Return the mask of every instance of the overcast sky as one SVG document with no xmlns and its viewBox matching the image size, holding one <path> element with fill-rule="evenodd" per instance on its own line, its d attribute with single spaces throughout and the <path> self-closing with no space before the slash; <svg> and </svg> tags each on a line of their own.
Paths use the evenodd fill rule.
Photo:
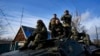
<svg viewBox="0 0 100 56">
<path fill-rule="evenodd" d="M 2 14 L 0 10 L 0 19 L 4 20 L 4 22 L 8 24 L 10 23 L 11 26 L 8 25 L 7 31 L 8 29 L 9 31 L 9 33 L 3 36 L 9 36 L 13 38 L 14 38 L 14 37 L 16 34 L 20 26 L 20 24 L 23 25 L 31 27 L 34 27 L 35 29 L 36 23 L 36 22 L 38 19 L 42 19 L 48 28 L 48 26 L 49 22 L 52 17 L 52 16 L 55 12 L 57 14 L 59 19 L 60 19 L 60 18 L 63 14 L 64 10 L 69 10 L 73 17 L 75 16 L 75 12 L 77 11 L 81 17 L 82 21 L 81 19 L 81 24 L 84 25 L 91 37 L 91 39 L 94 39 L 95 37 L 95 25 L 98 29 L 99 34 L 100 36 L 100 0 L 0 0 L 0 8 L 3 12 L 5 14 L 5 16 L 4 16 Z M 23 13 L 22 23 L 19 22 L 21 22 L 22 8 L 24 12 Z M 8 23 L 5 19 L 5 17 L 6 15 L 6 19 L 7 17 Z"/>
</svg>

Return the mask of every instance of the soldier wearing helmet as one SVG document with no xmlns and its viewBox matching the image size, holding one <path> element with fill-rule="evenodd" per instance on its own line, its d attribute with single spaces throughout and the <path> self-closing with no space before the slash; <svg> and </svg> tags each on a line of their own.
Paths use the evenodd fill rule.
<svg viewBox="0 0 100 56">
<path fill-rule="evenodd" d="M 63 23 L 64 30 L 66 33 L 66 37 L 68 37 L 71 31 L 71 25 L 72 15 L 68 13 L 70 12 L 67 10 L 66 11 L 65 9 L 64 14 L 61 18 L 61 20 Z"/>
<path fill-rule="evenodd" d="M 35 49 L 37 47 L 40 40 L 46 40 L 48 36 L 47 31 L 47 29 L 45 25 L 42 20 L 38 20 L 37 23 L 36 29 L 35 30 L 27 40 L 23 47 L 20 48 L 20 50 L 24 50 L 28 48 L 30 47 L 28 47 L 30 42 L 32 41 L 32 47 L 30 48 Z"/>
<path fill-rule="evenodd" d="M 56 34 L 56 30 L 55 32 L 54 28 L 56 24 L 56 20 L 60 20 L 58 19 L 56 14 L 53 14 L 53 18 L 51 18 L 49 25 L 49 29 L 51 33 L 51 37 L 54 38 Z"/>
</svg>

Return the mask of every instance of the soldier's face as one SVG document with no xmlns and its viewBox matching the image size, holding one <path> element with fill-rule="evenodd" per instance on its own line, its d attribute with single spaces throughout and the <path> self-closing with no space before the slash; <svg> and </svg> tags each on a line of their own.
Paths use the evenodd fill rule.
<svg viewBox="0 0 100 56">
<path fill-rule="evenodd" d="M 56 24 L 59 24 L 59 22 L 60 21 L 56 20 Z"/>
</svg>

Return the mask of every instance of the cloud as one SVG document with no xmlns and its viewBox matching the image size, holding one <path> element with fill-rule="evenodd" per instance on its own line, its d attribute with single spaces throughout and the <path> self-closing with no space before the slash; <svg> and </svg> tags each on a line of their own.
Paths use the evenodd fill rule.
<svg viewBox="0 0 100 56">
<path fill-rule="evenodd" d="M 19 27 L 20 29 L 20 24 L 23 25 L 31 27 L 36 28 L 36 24 L 37 20 L 41 19 L 41 21 L 42 19 L 48 29 L 49 19 L 44 18 L 35 16 L 31 14 L 25 13 L 23 14 L 22 23 L 21 22 L 21 12 L 16 12 L 18 11 L 14 12 L 16 11 L 9 11 L 11 12 L 7 14 L 6 17 L 8 21 L 8 22 L 5 23 L 10 23 L 7 27 L 7 31 L 11 34 L 6 34 L 2 36 L 5 37 L 12 36 L 13 39 L 14 37 L 18 31 Z M 5 17 L 2 18 L 5 19 Z M 15 33 L 14 34 L 14 32 L 15 32 Z"/>
<path fill-rule="evenodd" d="M 40 19 L 43 20 L 44 22 L 47 25 L 48 22 L 50 20 L 46 18 L 38 17 L 28 13 L 23 13 L 22 24 L 24 24 L 24 25 L 28 25 L 33 27 L 35 27 L 34 25 L 36 25 L 36 21 Z M 9 21 L 15 21 L 15 23 L 18 23 L 19 24 L 21 23 L 21 15 L 22 13 L 21 12 L 16 12 L 14 11 L 14 12 L 12 12 L 9 14 L 10 16 L 7 16 L 8 19 L 9 19 Z M 12 14 L 13 16 L 11 17 Z M 32 25 L 33 25 L 33 26 Z"/>
<path fill-rule="evenodd" d="M 90 35 L 91 39 L 94 39 L 96 36 L 96 28 L 95 28 L 96 26 L 98 30 L 98 34 L 100 34 L 100 15 L 99 17 L 95 16 L 94 17 L 90 11 L 87 11 L 81 14 L 81 24 L 85 26 L 86 29 L 88 34 Z M 99 36 L 100 38 L 100 35 Z"/>
<path fill-rule="evenodd" d="M 87 11 L 86 12 L 81 14 L 81 21 L 85 21 L 85 20 L 89 19 L 90 15 L 90 13 L 91 12 Z"/>
</svg>

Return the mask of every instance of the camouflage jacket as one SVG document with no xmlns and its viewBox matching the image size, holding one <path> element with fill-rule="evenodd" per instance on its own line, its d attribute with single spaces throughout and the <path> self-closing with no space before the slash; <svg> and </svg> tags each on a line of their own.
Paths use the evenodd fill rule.
<svg viewBox="0 0 100 56">
<path fill-rule="evenodd" d="M 68 15 L 63 15 L 61 18 L 61 20 L 64 22 L 62 23 L 66 23 L 70 25 L 71 25 L 71 20 L 72 16 L 70 14 Z"/>
<path fill-rule="evenodd" d="M 49 30 L 52 31 L 55 26 L 55 21 L 60 19 L 56 18 L 52 18 L 50 21 L 49 26 Z"/>
</svg>

